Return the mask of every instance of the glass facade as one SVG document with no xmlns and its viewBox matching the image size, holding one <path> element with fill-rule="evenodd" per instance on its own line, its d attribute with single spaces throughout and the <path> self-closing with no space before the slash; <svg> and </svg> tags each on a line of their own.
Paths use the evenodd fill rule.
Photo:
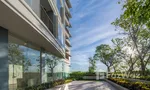
<svg viewBox="0 0 150 90">
<path fill-rule="evenodd" d="M 63 64 L 63 59 L 61 59 L 43 50 L 41 50 L 36 47 L 35 47 L 29 43 L 22 43 L 24 42 L 20 40 L 14 37 L 12 37 L 16 39 L 13 40 L 11 39 L 10 38 L 8 47 L 9 51 L 9 56 L 8 54 L 9 62 L 9 90 L 13 90 L 20 89 L 31 86 L 38 85 L 42 82 L 43 83 L 48 82 L 54 80 L 63 79 L 63 73 L 65 72 Z M 53 75 L 52 74 L 51 69 L 49 66 L 48 60 L 49 62 L 50 60 L 54 61 L 55 59 L 57 59 L 57 63 L 54 68 L 53 71 Z M 52 62 L 51 62 L 52 64 L 56 62 Z M 55 76 L 53 77 L 51 76 Z"/>
<path fill-rule="evenodd" d="M 9 59 L 9 90 L 15 90 L 17 88 L 21 88 L 35 85 L 40 84 L 40 64 L 39 60 L 40 56 L 40 52 L 36 50 L 29 48 L 28 45 L 26 46 L 21 45 L 13 43 L 10 42 L 9 45 L 9 57 L 8 55 Z"/>
<path fill-rule="evenodd" d="M 65 63 L 64 63 L 64 78 L 70 77 L 69 76 L 69 71 L 70 73 L 69 64 Z"/>
<path fill-rule="evenodd" d="M 64 38 L 63 34 L 64 35 L 63 31 L 59 23 L 58 25 L 58 40 L 61 45 L 63 48 L 64 50 L 65 45 Z"/>
</svg>

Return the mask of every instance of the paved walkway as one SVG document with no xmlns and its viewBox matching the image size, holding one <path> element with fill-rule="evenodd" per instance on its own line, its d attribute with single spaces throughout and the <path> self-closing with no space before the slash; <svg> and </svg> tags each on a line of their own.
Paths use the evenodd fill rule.
<svg viewBox="0 0 150 90">
<path fill-rule="evenodd" d="M 51 89 L 46 89 L 49 90 L 118 90 L 116 89 L 106 82 L 104 81 L 74 81 L 68 84 L 64 87 L 64 85 L 62 88 L 62 85 L 56 87 Z"/>
<path fill-rule="evenodd" d="M 102 81 L 75 81 L 69 84 L 71 85 L 68 85 L 68 90 L 116 90 L 116 89 L 106 82 Z"/>
</svg>

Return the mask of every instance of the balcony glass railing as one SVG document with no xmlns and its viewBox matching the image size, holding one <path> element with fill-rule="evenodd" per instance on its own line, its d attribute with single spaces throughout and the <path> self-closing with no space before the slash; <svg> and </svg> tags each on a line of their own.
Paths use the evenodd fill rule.
<svg viewBox="0 0 150 90">
<path fill-rule="evenodd" d="M 69 15 L 71 16 L 70 10 L 69 9 L 66 3 L 65 4 L 65 8 Z"/>
<path fill-rule="evenodd" d="M 48 15 L 42 5 L 41 7 L 41 19 L 51 32 L 55 37 L 54 33 L 53 28 L 54 25 L 52 21 Z"/>
<path fill-rule="evenodd" d="M 55 35 L 54 29 L 53 28 L 54 24 L 50 17 L 48 15 L 46 11 L 42 5 L 41 7 L 41 19 L 51 32 L 55 37 L 57 41 L 57 42 L 62 49 L 64 51 L 65 51 L 64 46 L 65 48 L 63 41 L 64 43 L 63 39 L 64 40 L 62 36 L 63 32 L 62 32 L 60 27 L 58 24 L 58 35 L 59 36 Z"/>
</svg>

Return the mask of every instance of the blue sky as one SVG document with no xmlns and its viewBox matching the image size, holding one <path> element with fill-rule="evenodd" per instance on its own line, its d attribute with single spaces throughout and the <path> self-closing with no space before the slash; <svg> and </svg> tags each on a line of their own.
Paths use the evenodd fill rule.
<svg viewBox="0 0 150 90">
<path fill-rule="evenodd" d="M 71 10 L 72 16 L 71 23 L 73 27 L 73 28 L 70 29 L 72 36 L 71 40 L 72 46 L 71 69 L 71 71 L 87 71 L 88 69 L 89 64 L 88 62 L 88 58 L 94 54 L 96 46 L 100 45 L 101 44 L 108 44 L 112 45 L 111 40 L 113 38 L 115 38 L 120 37 L 117 31 L 115 31 L 115 27 L 111 25 L 111 21 L 112 22 L 122 13 L 121 9 L 121 5 L 118 5 L 118 0 L 70 0 L 72 4 L 73 8 Z M 106 70 L 106 66 L 99 62 L 97 62 L 97 66 L 99 70 L 100 69 Z"/>
</svg>

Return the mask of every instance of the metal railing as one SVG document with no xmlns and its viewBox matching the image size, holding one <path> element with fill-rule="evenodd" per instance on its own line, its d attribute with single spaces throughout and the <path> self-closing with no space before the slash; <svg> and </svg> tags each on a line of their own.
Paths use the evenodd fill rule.
<svg viewBox="0 0 150 90">
<path fill-rule="evenodd" d="M 55 37 L 53 27 L 54 25 L 52 21 L 48 15 L 46 11 L 42 5 L 41 8 L 41 19 L 51 32 Z"/>
</svg>

